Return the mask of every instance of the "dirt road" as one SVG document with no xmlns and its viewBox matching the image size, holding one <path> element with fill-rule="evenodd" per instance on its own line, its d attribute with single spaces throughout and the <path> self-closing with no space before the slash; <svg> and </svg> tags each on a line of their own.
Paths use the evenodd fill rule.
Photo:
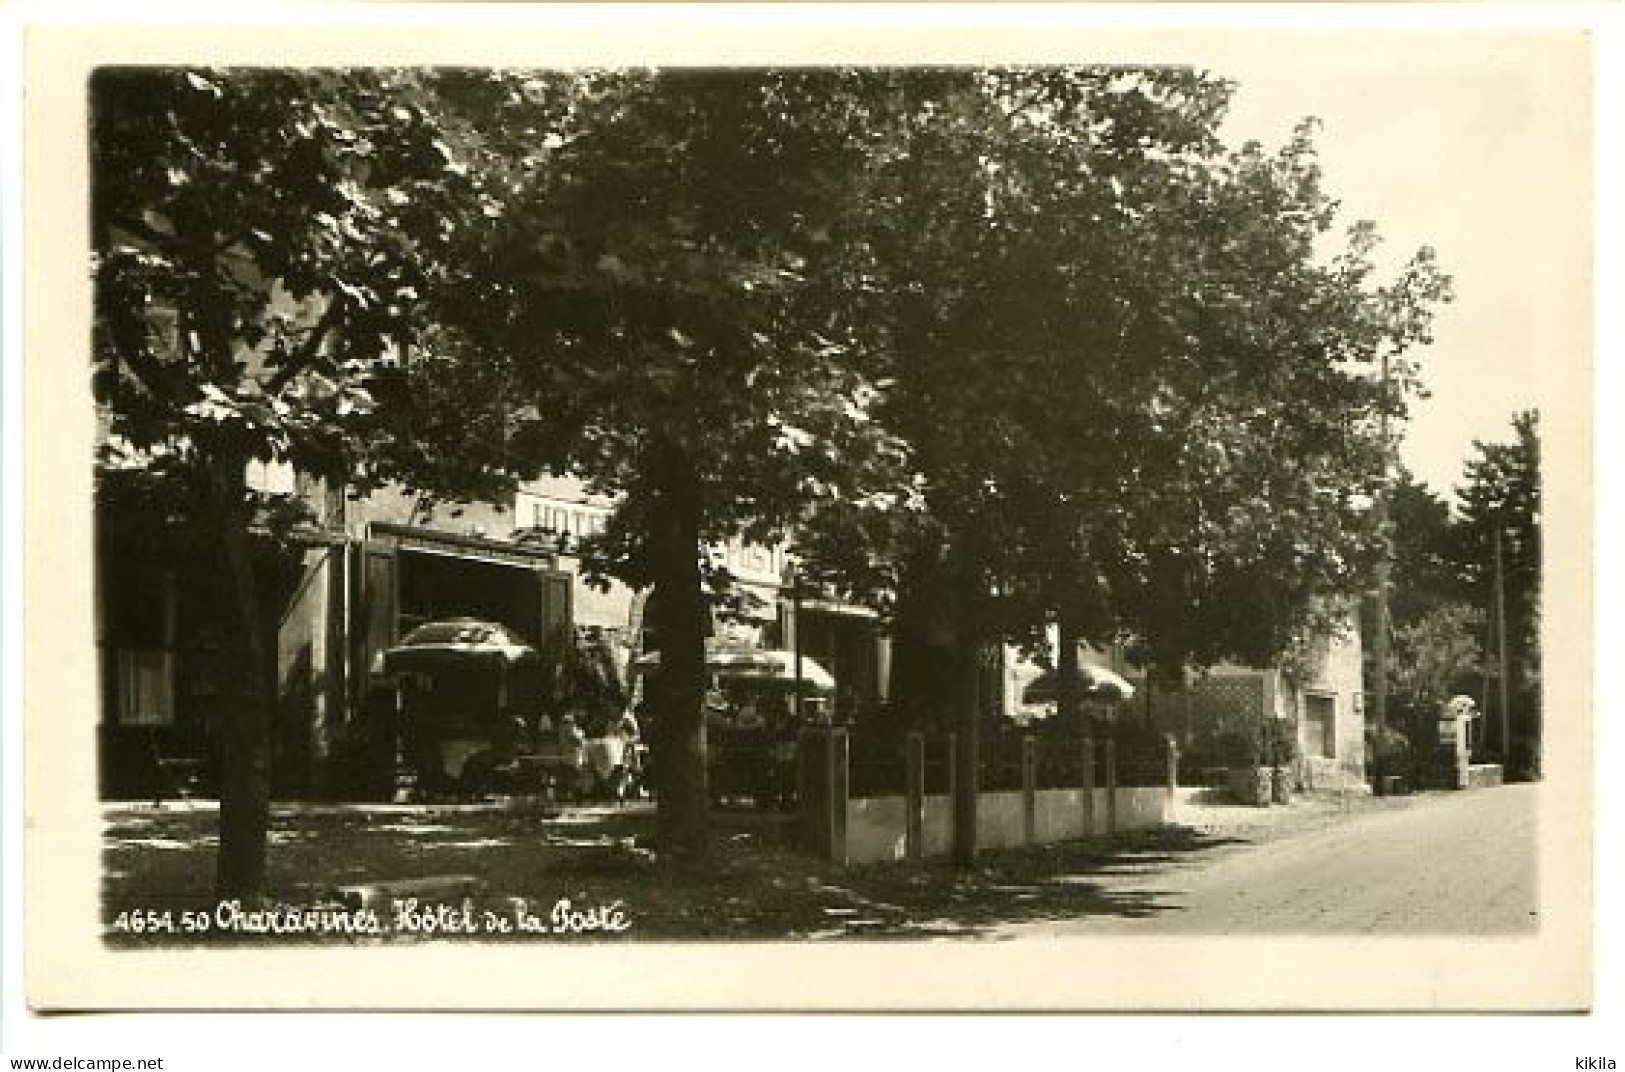
<svg viewBox="0 0 1625 1072">
<path fill-rule="evenodd" d="M 1427 934 L 1525 934 L 1538 928 L 1536 873 L 1536 785 L 1511 786 L 1431 797 L 1403 810 L 1362 815 L 1335 826 L 1177 866 L 1123 867 L 1090 877 L 1112 895 L 1138 898 L 1149 910 L 1133 917 L 1110 915 L 1013 925 L 1008 934 L 1026 936 L 1104 932 L 1166 933 Z"/>
</svg>

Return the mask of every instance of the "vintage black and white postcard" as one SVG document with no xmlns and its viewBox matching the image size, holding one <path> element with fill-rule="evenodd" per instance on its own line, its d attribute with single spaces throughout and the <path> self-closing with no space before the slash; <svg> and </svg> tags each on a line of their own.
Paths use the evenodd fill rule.
<svg viewBox="0 0 1625 1072">
<path fill-rule="evenodd" d="M 677 7 L 364 21 L 39 25 L 26 43 L 26 988 L 37 1009 L 1584 1010 L 1591 997 L 1591 56 L 1583 24 L 1105 21 L 1071 9 L 884 19 L 865 7 L 716 13 Z"/>
</svg>

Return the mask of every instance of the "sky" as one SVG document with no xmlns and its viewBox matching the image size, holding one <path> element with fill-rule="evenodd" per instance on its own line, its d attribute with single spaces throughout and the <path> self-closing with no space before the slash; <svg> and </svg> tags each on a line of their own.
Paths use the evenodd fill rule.
<svg viewBox="0 0 1625 1072">
<path fill-rule="evenodd" d="M 1402 448 L 1402 462 L 1437 492 L 1449 498 L 1476 440 L 1509 441 L 1513 413 L 1536 406 L 1549 418 L 1552 401 L 1572 392 L 1558 371 L 1584 360 L 1573 320 L 1574 299 L 1589 292 L 1584 272 L 1585 232 L 1574 231 L 1573 220 L 1584 208 L 1584 136 L 1584 97 L 1562 85 L 1581 67 L 1570 55 L 1529 38 L 1453 33 L 1447 38 L 1418 31 L 1374 40 L 1275 41 L 1242 49 L 1217 48 L 1203 63 L 1239 84 L 1223 134 L 1233 145 L 1252 137 L 1272 147 L 1284 143 L 1298 119 L 1313 115 L 1324 124 L 1318 140 L 1326 190 L 1343 203 L 1346 219 L 1368 218 L 1377 222 L 1390 271 L 1421 245 L 1432 245 L 1454 283 L 1455 301 L 1438 312 L 1432 345 L 1416 353 L 1432 397 L 1415 403 Z"/>
</svg>

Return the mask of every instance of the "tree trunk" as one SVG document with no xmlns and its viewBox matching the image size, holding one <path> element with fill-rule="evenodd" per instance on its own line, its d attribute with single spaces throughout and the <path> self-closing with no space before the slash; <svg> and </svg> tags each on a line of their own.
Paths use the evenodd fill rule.
<svg viewBox="0 0 1625 1072">
<path fill-rule="evenodd" d="M 944 711 L 937 708 L 944 691 L 938 673 L 940 660 L 933 656 L 931 597 L 923 588 L 926 581 L 917 567 L 906 570 L 898 594 L 896 612 L 892 626 L 891 708 L 903 728 L 928 733 L 944 731 Z"/>
<path fill-rule="evenodd" d="M 704 738 L 703 708 L 705 692 L 704 608 L 698 557 L 699 525 L 694 475 L 678 451 L 665 453 L 657 488 L 658 502 L 649 542 L 652 589 L 648 611 L 655 629 L 660 654 L 653 747 L 658 796 L 657 833 L 661 847 L 682 857 L 702 860 L 710 851 L 709 797 Z"/>
<path fill-rule="evenodd" d="M 246 528 L 240 508 L 224 511 L 223 540 L 237 602 L 246 666 L 238 676 L 237 708 L 223 720 L 216 892 L 221 899 L 239 899 L 249 904 L 263 901 L 265 895 L 267 843 L 270 800 L 273 701 L 257 586 Z"/>
</svg>

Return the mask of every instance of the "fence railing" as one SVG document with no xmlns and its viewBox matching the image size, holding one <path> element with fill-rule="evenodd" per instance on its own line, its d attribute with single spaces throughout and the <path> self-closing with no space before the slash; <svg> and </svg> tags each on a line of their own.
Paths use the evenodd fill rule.
<svg viewBox="0 0 1625 1072">
<path fill-rule="evenodd" d="M 1105 785 L 1106 742 L 1111 742 L 1115 758 L 1116 784 L 1121 787 L 1160 787 L 1177 778 L 1177 754 L 1169 738 L 1135 737 L 1116 738 L 1069 735 L 997 733 L 981 738 L 978 751 L 978 788 L 987 792 L 1020 790 L 1029 776 L 1038 789 L 1055 789 Z M 911 735 L 882 742 L 856 735 L 850 738 L 850 785 L 854 796 L 879 796 L 902 793 L 908 784 L 908 741 L 918 737 L 922 742 L 926 794 L 946 793 L 955 775 L 953 756 L 955 735 Z M 1032 762 L 1032 771 L 1024 773 L 1024 764 Z"/>
<path fill-rule="evenodd" d="M 1028 785 L 1035 789 L 1102 787 L 1110 780 L 1118 787 L 1157 787 L 1177 782 L 1177 758 L 1171 741 L 1165 738 L 1133 737 L 1118 739 L 1071 735 L 998 733 L 985 736 L 978 744 L 977 787 L 984 792 L 1019 791 Z M 916 777 L 925 795 L 949 795 L 958 776 L 956 735 L 911 734 L 881 738 L 841 729 L 847 743 L 846 784 L 852 797 L 879 797 L 904 794 Z M 790 807 L 801 791 L 799 771 L 807 734 L 792 743 L 765 733 L 735 732 L 710 735 L 707 746 L 712 794 L 719 802 L 746 801 L 758 807 Z M 824 727 L 813 734 L 833 732 Z"/>
</svg>

